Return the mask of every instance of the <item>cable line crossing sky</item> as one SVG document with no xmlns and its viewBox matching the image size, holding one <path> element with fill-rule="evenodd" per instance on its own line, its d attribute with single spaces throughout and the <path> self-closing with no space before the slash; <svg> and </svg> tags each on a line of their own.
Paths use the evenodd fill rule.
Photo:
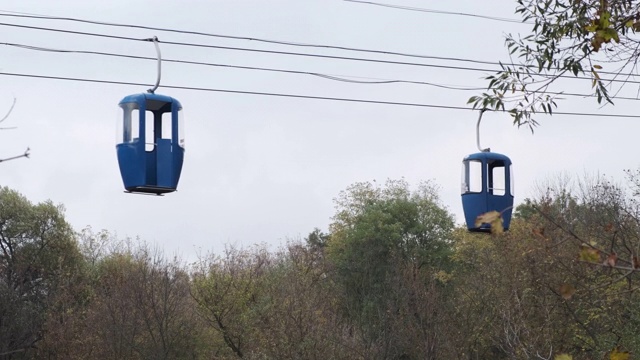
<svg viewBox="0 0 640 360">
<path fill-rule="evenodd" d="M 1 163 L 0 184 L 18 190 L 34 202 L 48 199 L 65 205 L 70 222 L 78 231 L 86 226 L 114 231 L 121 237 L 140 237 L 171 253 L 178 252 L 191 259 L 201 250 L 221 251 L 227 243 L 245 245 L 263 242 L 274 245 L 306 235 L 315 227 L 326 229 L 334 212 L 332 198 L 354 182 L 404 178 L 414 184 L 431 179 L 440 186 L 442 201 L 463 222 L 460 200 L 460 161 L 475 149 L 475 111 L 469 111 L 468 97 L 481 93 L 488 83 L 484 78 L 512 60 L 504 47 L 504 33 L 527 33 L 529 24 L 501 21 L 501 27 L 491 26 L 496 20 L 461 13 L 516 20 L 514 1 L 500 0 L 488 15 L 480 2 L 467 0 L 440 4 L 437 9 L 425 9 L 419 0 L 402 1 L 403 10 L 352 1 L 284 1 L 267 4 L 258 0 L 150 7 L 117 0 L 108 3 L 85 4 L 62 0 L 53 5 L 23 3 L 2 6 L 0 12 L 3 40 L 0 50 L 0 115 L 17 103 L 2 126 L 16 129 L 0 131 L 0 159 L 31 149 L 30 158 Z M 600 73 L 626 86 L 615 98 L 616 106 L 599 107 L 589 94 L 590 80 L 568 76 L 559 80 L 547 93 L 562 98 L 555 116 L 538 116 L 542 126 L 531 132 L 512 126 L 510 114 L 486 112 L 481 130 L 483 141 L 495 151 L 509 154 L 513 163 L 517 203 L 533 193 L 546 177 L 561 173 L 576 175 L 596 171 L 623 180 L 622 169 L 635 168 L 636 138 L 640 125 L 635 107 L 637 79 L 614 78 L 615 70 L 604 67 Z M 126 95 L 145 92 L 156 79 L 155 49 L 146 39 L 158 36 L 163 55 L 162 78 L 156 93 L 180 99 L 186 116 L 185 159 L 178 191 L 163 198 L 123 194 L 115 154 L 115 126 L 120 114 L 117 104 Z M 481 40 L 475 36 L 483 28 Z"/>
</svg>

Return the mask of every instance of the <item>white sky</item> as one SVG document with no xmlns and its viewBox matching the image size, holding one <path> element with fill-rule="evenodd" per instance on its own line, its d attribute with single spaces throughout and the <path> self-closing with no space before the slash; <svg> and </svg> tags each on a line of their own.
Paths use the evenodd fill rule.
<svg viewBox="0 0 640 360">
<path fill-rule="evenodd" d="M 353 182 L 405 178 L 414 185 L 423 179 L 434 179 L 441 187 L 442 200 L 462 223 L 460 196 L 460 160 L 475 151 L 475 112 L 269 97 L 167 89 L 162 84 L 171 85 L 461 106 L 475 93 L 408 84 L 370 85 L 352 84 L 308 76 L 164 63 L 160 93 L 178 98 L 186 111 L 187 151 L 178 192 L 159 197 L 124 194 L 115 153 L 115 129 L 119 100 L 127 95 L 146 91 L 146 87 L 71 82 L 0 76 L 0 113 L 17 97 L 16 107 L 4 126 L 18 126 L 17 130 L 0 131 L 0 158 L 19 154 L 29 145 L 33 158 L 0 163 L 0 184 L 18 190 L 34 202 L 48 199 L 65 205 L 69 222 L 78 230 L 88 225 L 144 240 L 190 258 L 199 250 L 221 251 L 225 244 L 283 243 L 286 239 L 306 236 L 315 226 L 326 230 L 334 211 L 332 199 Z M 406 11 L 334 0 L 138 1 L 0 1 L 1 10 L 289 41 L 491 61 L 508 61 L 503 34 L 529 31 L 529 26 L 474 18 Z M 515 165 L 516 203 L 533 194 L 535 182 L 560 172 L 577 175 L 596 171 L 623 181 L 623 169 L 636 168 L 640 122 L 636 119 L 554 116 L 538 118 L 543 125 L 534 133 L 512 126 L 508 115 L 487 113 L 482 122 L 482 145 L 509 156 Z M 482 72 L 308 58 L 161 45 L 165 58 L 305 71 L 346 76 L 410 80 L 469 87 L 486 86 Z M 0 45 L 0 72 L 97 79 L 154 84 L 156 69 L 152 61 L 40 52 Z M 304 48 L 74 23 L 0 17 L 0 23 L 14 23 L 143 38 L 158 36 L 161 40 L 487 68 L 492 66 Z M 117 40 L 0 26 L 2 43 L 156 56 L 151 43 Z M 515 0 L 462 1 L 384 0 L 400 5 L 514 18 Z M 593 99 L 569 98 L 561 102 L 559 111 L 634 114 L 634 101 L 619 101 L 615 107 L 599 108 Z M 590 92 L 589 81 L 572 80 L 561 82 L 555 91 Z M 622 95 L 635 96 L 638 86 L 630 85 Z"/>
</svg>

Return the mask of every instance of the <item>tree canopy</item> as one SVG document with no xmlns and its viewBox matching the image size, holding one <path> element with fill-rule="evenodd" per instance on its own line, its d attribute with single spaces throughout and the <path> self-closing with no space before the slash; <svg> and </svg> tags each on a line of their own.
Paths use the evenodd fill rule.
<svg viewBox="0 0 640 360">
<path fill-rule="evenodd" d="M 294 239 L 276 250 L 260 245 L 245 248 L 229 247 L 221 254 L 204 254 L 193 265 L 166 256 L 143 242 L 117 238 L 106 231 L 93 232 L 89 227 L 76 234 L 65 220 L 62 207 L 47 201 L 35 205 L 14 190 L 0 188 L 0 360 L 19 359 L 393 359 L 627 359 L 640 351 L 640 260 L 640 206 L 638 201 L 640 174 L 630 171 L 628 189 L 599 176 L 577 182 L 552 182 L 517 208 L 509 232 L 486 234 L 470 233 L 463 227 L 455 227 L 451 214 L 439 201 L 437 188 L 427 181 L 412 189 L 405 180 L 391 180 L 383 184 L 355 183 L 336 197 L 336 213 L 327 233 L 315 228 L 306 239 Z"/>
<path fill-rule="evenodd" d="M 0 192 L 0 353 L 24 352 L 35 347 L 42 339 L 42 329 L 50 312 L 63 306 L 65 302 L 75 302 L 84 294 L 78 293 L 69 298 L 66 296 L 74 283 L 83 276 L 82 258 L 76 244 L 72 229 L 64 218 L 62 206 L 57 206 L 50 202 L 33 204 L 19 193 L 3 186 Z"/>
<path fill-rule="evenodd" d="M 347 318 L 354 322 L 367 340 L 380 345 L 381 357 L 399 357 L 405 354 L 415 353 L 409 344 L 400 344 L 398 336 L 389 334 L 390 329 L 398 333 L 402 333 L 397 319 L 402 318 L 405 326 L 410 327 L 415 320 L 435 332 L 443 319 L 436 316 L 439 293 L 433 281 L 435 273 L 447 269 L 452 244 L 453 216 L 441 205 L 435 186 L 428 182 L 423 183 L 413 192 L 405 180 L 390 181 L 383 186 L 373 183 L 356 183 L 340 194 L 336 200 L 337 210 L 330 228 L 331 234 L 328 243 L 327 252 L 330 264 L 335 268 L 335 279 L 342 294 L 342 309 Z M 417 308 L 413 309 L 415 317 L 389 316 L 400 311 L 407 311 L 420 301 L 415 293 L 424 289 L 430 287 L 431 297 Z M 420 338 L 423 344 L 434 344 L 434 338 Z M 431 354 L 428 350 L 421 355 Z"/>
</svg>

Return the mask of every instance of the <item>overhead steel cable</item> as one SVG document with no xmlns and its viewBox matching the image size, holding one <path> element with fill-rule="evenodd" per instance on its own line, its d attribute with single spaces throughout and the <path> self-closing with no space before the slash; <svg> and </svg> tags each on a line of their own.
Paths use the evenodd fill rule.
<svg viewBox="0 0 640 360">
<path fill-rule="evenodd" d="M 222 46 L 205 44 L 165 41 L 159 41 L 159 43 L 171 45 L 193 47 L 252 52 L 272 54 L 308 57 L 329 59 L 342 60 L 358 61 L 399 65 L 429 67 L 442 68 L 460 70 L 495 72 L 495 69 L 470 68 L 466 67 L 453 66 L 407 62 L 376 59 L 329 55 L 320 54 L 302 53 L 282 51 L 236 47 Z M 145 41 L 145 39 L 132 37 L 104 34 L 70 30 L 32 26 L 19 24 L 0 23 L 0 26 L 14 27 L 34 30 L 55 32 L 87 36 L 107 38 L 120 40 L 137 41 Z"/>
<path fill-rule="evenodd" d="M 500 70 L 494 69 L 479 68 L 434 64 L 430 64 L 377 59 L 363 58 L 317 54 L 303 53 L 247 48 L 233 47 L 204 44 L 164 41 L 159 41 L 159 43 L 178 46 L 196 47 L 238 51 L 242 51 L 282 55 L 297 56 L 338 60 L 357 61 L 373 63 L 378 63 L 398 65 L 457 70 L 494 73 Z M 132 41 L 146 41 L 145 39 L 114 35 L 87 32 L 70 30 L 40 27 L 16 24 L 0 23 L 0 26 L 4 26 L 22 28 L 43 31 L 50 31 L 78 35 L 98 37 Z M 609 79 L 601 78 L 601 81 L 608 82 L 635 83 L 640 84 L 640 81 L 636 81 L 619 79 Z M 593 80 L 592 78 L 583 76 L 560 75 L 554 75 L 558 78 Z M 542 77 L 554 77 L 553 74 L 538 74 Z"/>
<path fill-rule="evenodd" d="M 173 89 L 212 92 L 236 94 L 266 96 L 290 98 L 333 101 L 370 104 L 388 105 L 442 109 L 455 110 L 477 111 L 478 109 L 468 107 L 444 105 L 432 104 L 399 102 L 389 101 L 349 98 L 331 97 L 308 95 L 250 91 L 223 89 L 170 85 L 164 85 L 161 87 Z M 71 81 L 120 85 L 140 86 L 147 86 L 150 84 L 105 80 L 81 78 L 77 78 L 31 74 L 0 72 L 0 76 L 8 76 L 54 80 Z M 620 114 L 594 113 L 562 112 L 555 112 L 554 110 L 553 115 L 618 118 L 640 118 L 640 115 Z M 486 109 L 486 111 L 497 112 L 508 112 L 502 110 Z"/>
<path fill-rule="evenodd" d="M 269 50 L 244 48 L 220 46 L 214 45 L 164 41 L 159 41 L 160 43 L 179 46 L 185 46 L 220 49 L 229 50 L 244 51 L 273 54 L 319 58 L 377 63 L 435 68 L 481 72 L 497 72 L 498 70 L 494 69 L 490 69 L 434 64 L 430 64 L 406 62 L 376 59 L 361 58 L 316 54 L 289 52 Z M 0 23 L 0 26 L 5 26 L 30 29 L 34 30 L 58 32 L 79 35 L 90 36 L 132 41 L 146 41 L 146 39 L 105 34 L 94 33 L 60 29 L 37 27 L 25 25 L 15 24 Z M 608 82 L 615 82 L 640 84 L 640 81 L 636 81 L 623 79 L 611 79 L 601 78 L 601 81 Z M 557 75 L 558 78 L 576 79 L 580 79 L 592 81 L 592 78 L 583 76 Z M 553 77 L 554 75 L 550 75 L 541 74 L 542 77 Z"/>
<path fill-rule="evenodd" d="M 236 40 L 243 40 L 247 41 L 290 46 L 327 49 L 388 55 L 436 60 L 466 62 L 490 65 L 499 65 L 499 63 L 487 61 L 459 58 L 407 53 L 383 50 L 358 48 L 323 44 L 314 44 L 294 42 L 282 40 L 273 40 L 254 37 L 219 34 L 187 30 L 173 29 L 130 24 L 115 23 L 98 21 L 67 17 L 60 17 L 32 14 L 16 13 L 0 10 L 0 16 L 37 19 L 66 21 L 106 26 L 121 27 L 175 33 Z"/>
<path fill-rule="evenodd" d="M 392 79 L 386 79 L 363 77 L 348 75 L 335 75 L 304 71 L 259 67 L 192 61 L 166 58 L 162 60 L 166 62 L 194 65 L 261 71 L 313 76 L 327 79 L 337 81 L 360 84 L 368 84 L 372 85 L 404 83 L 419 85 L 424 85 L 459 91 L 481 91 L 487 89 L 483 87 L 466 87 L 419 81 Z M 150 57 L 94 51 L 58 49 L 41 47 L 23 44 L 11 43 L 0 43 L 0 45 L 10 46 L 25 49 L 45 52 L 81 54 L 104 56 L 156 61 L 156 58 Z M 565 92 L 559 92 L 545 91 L 544 94 L 561 96 L 586 97 L 597 97 L 593 94 L 585 94 Z M 610 99 L 619 100 L 623 100 L 638 101 L 640 98 L 615 96 Z M 366 81 L 362 80 L 353 80 L 353 78 L 370 79 Z"/>
<path fill-rule="evenodd" d="M 432 9 L 421 8 L 390 4 L 369 1 L 357 0 L 342 0 L 348 2 L 358 3 L 377 6 L 390 8 L 420 12 L 439 14 L 459 16 L 471 17 L 489 20 L 512 23 L 523 24 L 533 24 L 533 23 L 516 19 L 497 17 L 492 16 L 468 13 L 460 12 L 456 12 Z"/>
<path fill-rule="evenodd" d="M 433 64 L 406 62 L 376 59 L 316 54 L 292 52 L 269 50 L 222 46 L 206 44 L 190 43 L 166 41 L 158 41 L 161 43 L 171 45 L 193 47 L 207 48 L 227 50 L 255 52 L 262 53 L 319 58 L 368 62 L 375 63 L 381 63 L 399 65 L 427 67 L 473 71 L 494 72 L 498 70 L 492 69 L 474 68 Z M 89 36 L 132 41 L 146 41 L 145 39 L 132 37 L 95 33 L 62 29 L 50 28 L 16 24 L 0 23 L 0 26 L 12 27 L 43 31 L 47 31 L 65 33 L 77 35 Z"/>
<path fill-rule="evenodd" d="M 403 83 L 421 85 L 426 85 L 441 88 L 455 90 L 474 91 L 483 90 L 486 88 L 480 87 L 466 87 L 433 83 L 429 82 L 397 79 L 386 79 L 362 77 L 347 75 L 324 74 L 322 73 L 271 68 L 246 66 L 205 62 L 171 59 L 165 58 L 162 62 L 179 63 L 184 64 L 217 67 L 273 72 L 314 76 L 331 80 L 345 82 L 361 84 L 388 84 Z M 142 56 L 93 51 L 58 49 L 35 46 L 30 45 L 4 42 L 0 45 L 10 46 L 30 50 L 55 53 L 96 55 L 144 60 L 155 60 L 157 58 Z M 369 80 L 353 80 L 348 78 L 352 78 L 371 79 Z"/>
<path fill-rule="evenodd" d="M 67 21 L 107 26 L 131 28 L 201 36 L 258 42 L 291 46 L 329 49 L 358 52 L 436 60 L 447 61 L 464 62 L 476 64 L 536 68 L 538 67 L 534 65 L 518 64 L 506 62 L 501 62 L 451 57 L 407 53 L 373 49 L 367 49 L 333 45 L 301 43 L 282 40 L 272 40 L 254 37 L 218 34 L 187 30 L 174 29 L 130 24 L 115 23 L 83 19 L 68 17 L 60 17 L 0 10 L 0 16 L 37 19 Z M 509 19 L 489 17 L 473 14 L 449 12 L 445 11 L 428 9 L 413 8 L 383 4 L 366 1 L 346 0 L 347 1 L 413 10 L 456 15 L 480 17 L 495 20 L 509 20 Z M 598 74 L 629 76 L 640 76 L 640 74 L 624 73 L 606 71 L 600 70 Z M 230 50 L 244 50 L 246 49 L 230 48 Z M 408 63 L 405 65 L 411 65 L 414 63 Z M 511 19 L 509 22 L 517 21 Z M 486 70 L 489 71 L 498 71 L 496 70 Z"/>
</svg>

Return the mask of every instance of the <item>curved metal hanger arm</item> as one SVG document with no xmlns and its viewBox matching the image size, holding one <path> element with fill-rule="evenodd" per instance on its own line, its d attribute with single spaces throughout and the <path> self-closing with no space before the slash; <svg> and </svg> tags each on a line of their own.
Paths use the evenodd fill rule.
<svg viewBox="0 0 640 360">
<path fill-rule="evenodd" d="M 147 90 L 148 92 L 153 94 L 155 91 L 159 86 L 161 78 L 161 63 L 162 59 L 158 38 L 154 36 L 153 38 L 145 39 L 147 41 L 151 41 L 154 43 L 157 55 L 157 79 L 154 87 L 150 89 Z"/>
<path fill-rule="evenodd" d="M 481 109 L 480 112 L 477 124 L 476 130 L 477 146 L 480 152 L 488 152 L 492 151 L 488 148 L 482 149 L 481 145 L 480 144 L 480 123 L 483 115 L 486 110 L 487 109 Z"/>
</svg>

